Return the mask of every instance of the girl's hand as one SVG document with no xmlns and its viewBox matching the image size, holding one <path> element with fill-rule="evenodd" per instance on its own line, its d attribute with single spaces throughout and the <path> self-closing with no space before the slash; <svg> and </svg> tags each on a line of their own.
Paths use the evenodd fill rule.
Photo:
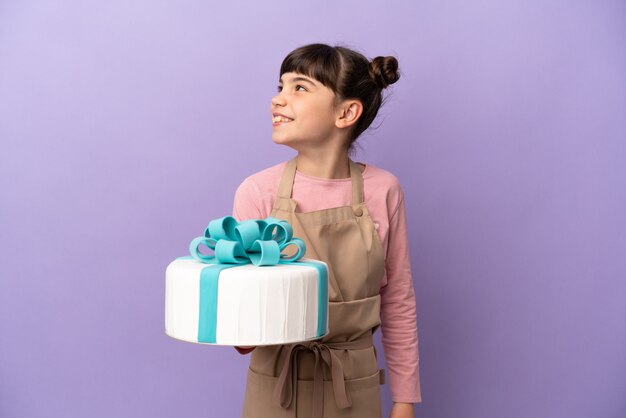
<svg viewBox="0 0 626 418">
<path fill-rule="evenodd" d="M 240 354 L 244 355 L 249 353 L 255 349 L 257 347 L 255 346 L 234 346 L 234 347 Z"/>
<path fill-rule="evenodd" d="M 414 418 L 414 412 L 413 403 L 394 402 L 390 415 L 390 418 Z"/>
</svg>

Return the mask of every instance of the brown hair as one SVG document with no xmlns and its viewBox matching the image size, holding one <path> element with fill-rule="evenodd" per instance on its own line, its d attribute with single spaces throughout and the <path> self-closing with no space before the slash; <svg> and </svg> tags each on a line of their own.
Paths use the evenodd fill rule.
<svg viewBox="0 0 626 418">
<path fill-rule="evenodd" d="M 348 99 L 357 99 L 363 104 L 363 111 L 352 132 L 349 142 L 349 150 L 353 149 L 354 142 L 371 124 L 375 118 L 383 102 L 382 92 L 387 86 L 396 82 L 400 77 L 397 58 L 390 56 L 377 56 L 371 61 L 362 54 L 351 49 L 341 46 L 331 46 L 324 44 L 316 43 L 299 47 L 288 54 L 282 62 L 280 70 L 280 76 L 288 72 L 294 72 L 306 75 L 315 79 L 333 91 L 339 100 Z"/>
</svg>

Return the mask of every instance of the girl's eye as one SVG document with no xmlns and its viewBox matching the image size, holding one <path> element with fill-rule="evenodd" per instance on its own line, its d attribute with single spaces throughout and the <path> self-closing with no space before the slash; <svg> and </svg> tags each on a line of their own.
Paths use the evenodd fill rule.
<svg viewBox="0 0 626 418">
<path fill-rule="evenodd" d="M 298 90 L 300 88 L 301 88 L 305 91 L 307 91 L 307 90 L 304 86 L 300 85 L 296 85 L 295 89 Z M 277 88 L 277 92 L 281 92 L 283 87 L 284 86 L 278 85 Z"/>
</svg>

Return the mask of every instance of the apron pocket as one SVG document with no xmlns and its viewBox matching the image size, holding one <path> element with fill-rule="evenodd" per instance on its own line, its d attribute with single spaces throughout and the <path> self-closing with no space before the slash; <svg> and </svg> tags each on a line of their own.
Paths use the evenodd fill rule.
<svg viewBox="0 0 626 418">
<path fill-rule="evenodd" d="M 324 381 L 324 418 L 381 418 L 380 381 L 381 383 L 380 370 L 372 375 L 355 379 L 346 380 L 346 386 L 352 400 L 352 407 L 344 409 L 338 409 L 335 400 L 331 381 Z M 272 376 L 263 375 L 248 368 L 247 385 L 244 400 L 242 418 L 288 418 L 287 410 L 275 404 L 271 401 L 274 388 L 278 379 Z M 313 380 L 298 380 L 297 387 L 297 409 L 299 417 L 310 417 L 312 409 L 312 402 Z M 289 410 L 294 408 L 293 402 Z"/>
<path fill-rule="evenodd" d="M 336 410 L 344 414 L 336 417 L 346 417 L 355 418 L 359 417 L 372 418 L 381 418 L 382 414 L 380 389 L 381 379 L 381 371 L 377 369 L 377 372 L 369 376 L 350 380 L 346 380 L 346 387 L 350 394 L 352 405 L 351 407 L 343 410 Z M 330 394 L 335 410 L 336 407 L 332 393 L 332 385 L 329 385 Z"/>
<path fill-rule="evenodd" d="M 277 377 L 264 375 L 254 371 L 249 366 L 248 372 L 242 412 L 242 418 L 287 418 L 287 410 L 273 403 L 272 398 L 274 388 L 278 379 Z M 293 408 L 293 404 L 290 406 Z"/>
</svg>

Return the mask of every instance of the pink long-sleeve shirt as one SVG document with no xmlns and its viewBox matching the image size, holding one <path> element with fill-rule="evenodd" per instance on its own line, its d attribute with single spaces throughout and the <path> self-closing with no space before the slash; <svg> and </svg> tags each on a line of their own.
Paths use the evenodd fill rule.
<svg viewBox="0 0 626 418">
<path fill-rule="evenodd" d="M 413 403 L 421 402 L 416 306 L 410 263 L 403 190 L 397 178 L 386 170 L 367 164 L 363 172 L 365 204 L 373 220 L 385 254 L 385 273 L 380 291 L 381 297 L 381 329 L 389 382 L 393 401 Z M 262 219 L 270 216 L 286 161 L 246 177 L 235 192 L 233 215 L 239 221 L 249 219 Z M 329 179 L 310 176 L 296 171 L 292 194 L 292 198 L 298 202 L 298 212 L 308 212 L 342 206 L 351 205 L 352 193 L 351 178 Z M 241 354 L 248 354 L 252 349 L 237 349 Z"/>
</svg>

